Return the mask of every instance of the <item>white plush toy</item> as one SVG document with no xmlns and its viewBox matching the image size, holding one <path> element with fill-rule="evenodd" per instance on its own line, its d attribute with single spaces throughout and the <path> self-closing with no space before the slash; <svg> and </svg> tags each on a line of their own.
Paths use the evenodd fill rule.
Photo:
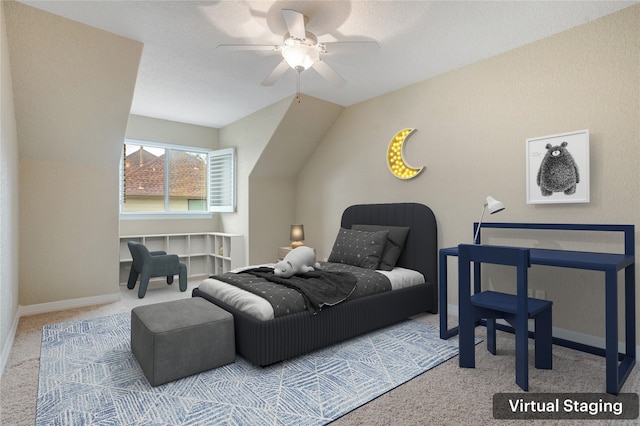
<svg viewBox="0 0 640 426">
<path fill-rule="evenodd" d="M 288 278 L 296 274 L 309 272 L 315 269 L 320 269 L 320 264 L 316 261 L 315 252 L 312 248 L 305 246 L 301 246 L 292 250 L 285 256 L 283 260 L 276 263 L 274 267 L 274 275 L 284 278 Z"/>
</svg>

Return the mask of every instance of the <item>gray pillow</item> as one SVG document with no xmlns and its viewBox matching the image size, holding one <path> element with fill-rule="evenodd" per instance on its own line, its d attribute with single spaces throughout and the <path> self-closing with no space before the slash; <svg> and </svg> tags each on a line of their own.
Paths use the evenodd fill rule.
<svg viewBox="0 0 640 426">
<path fill-rule="evenodd" d="M 386 243 L 382 253 L 378 267 L 377 269 L 389 271 L 394 268 L 403 250 L 410 228 L 408 227 L 377 225 L 356 225 L 351 226 L 354 230 L 374 232 L 385 230 L 389 231 Z"/>
<path fill-rule="evenodd" d="M 337 236 L 332 250 L 328 260 L 330 262 L 347 264 L 368 269 L 377 269 L 385 245 L 387 240 L 388 230 L 373 232 L 360 231 L 349 229 L 341 228 Z"/>
</svg>

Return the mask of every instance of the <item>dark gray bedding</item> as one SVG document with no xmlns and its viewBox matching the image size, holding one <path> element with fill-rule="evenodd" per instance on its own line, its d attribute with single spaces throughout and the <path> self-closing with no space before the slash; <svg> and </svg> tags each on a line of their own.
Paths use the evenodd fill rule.
<svg viewBox="0 0 640 426">
<path fill-rule="evenodd" d="M 348 299 L 354 299 L 391 290 L 391 285 L 387 277 L 372 270 L 344 264 L 321 262 L 321 270 L 298 275 L 288 278 L 277 277 L 273 273 L 273 268 L 263 267 L 248 269 L 238 273 L 227 273 L 211 277 L 250 292 L 264 298 L 272 305 L 275 318 L 307 310 L 313 313 L 319 312 L 323 306 L 333 306 Z"/>
</svg>

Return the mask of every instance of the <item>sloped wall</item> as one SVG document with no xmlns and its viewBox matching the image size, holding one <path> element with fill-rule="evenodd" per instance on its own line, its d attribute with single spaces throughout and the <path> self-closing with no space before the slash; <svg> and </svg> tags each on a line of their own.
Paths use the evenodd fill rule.
<svg viewBox="0 0 640 426">
<path fill-rule="evenodd" d="M 294 200 L 296 178 L 326 133 L 331 127 L 344 107 L 304 95 L 300 104 L 293 97 L 289 97 L 260 111 L 221 129 L 221 147 L 235 146 L 237 150 L 238 184 L 238 212 L 234 214 L 222 214 L 224 232 L 244 233 L 248 264 L 252 264 L 275 261 L 278 247 L 288 245 L 289 226 L 297 221 Z"/>
<path fill-rule="evenodd" d="M 143 44 L 35 9 L 16 2 L 4 2 L 14 91 L 20 166 L 19 174 L 20 210 L 19 247 L 20 305 L 42 304 L 65 300 L 118 294 L 118 177 L 120 156 Z"/>
</svg>

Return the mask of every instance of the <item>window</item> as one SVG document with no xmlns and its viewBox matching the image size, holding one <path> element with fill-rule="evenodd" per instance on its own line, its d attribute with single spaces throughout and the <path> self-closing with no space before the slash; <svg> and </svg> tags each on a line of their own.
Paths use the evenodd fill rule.
<svg viewBox="0 0 640 426">
<path fill-rule="evenodd" d="M 130 140 L 126 140 L 124 146 L 121 179 L 121 213 L 139 213 L 200 214 L 208 212 L 235 212 L 235 152 L 233 148 L 212 151 L 195 148 Z"/>
</svg>

